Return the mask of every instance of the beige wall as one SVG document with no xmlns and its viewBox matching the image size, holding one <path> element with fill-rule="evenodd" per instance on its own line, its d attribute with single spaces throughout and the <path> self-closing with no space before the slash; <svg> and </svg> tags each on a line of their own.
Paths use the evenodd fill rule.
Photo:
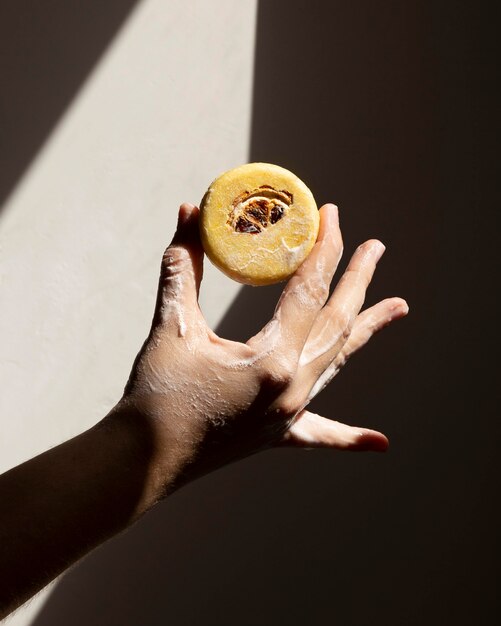
<svg viewBox="0 0 501 626">
<path fill-rule="evenodd" d="M 145 0 L 139 3 L 97 64 L 6 203 L 0 218 L 0 330 L 2 391 L 0 395 L 0 472 L 87 428 L 105 414 L 119 398 L 134 357 L 148 331 L 161 255 L 173 233 L 178 205 L 183 201 L 198 202 L 209 182 L 223 170 L 247 161 L 248 155 L 256 0 L 189 0 Z M 208 266 L 201 301 L 210 324 L 216 325 L 240 287 Z M 44 599 L 44 593 L 9 619 L 12 626 L 28 625 Z"/>
</svg>

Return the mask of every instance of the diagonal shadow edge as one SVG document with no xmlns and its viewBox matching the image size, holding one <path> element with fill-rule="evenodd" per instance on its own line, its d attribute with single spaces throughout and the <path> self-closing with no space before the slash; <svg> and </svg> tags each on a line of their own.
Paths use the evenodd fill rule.
<svg viewBox="0 0 501 626">
<path fill-rule="evenodd" d="M 9 197 L 60 119 L 76 97 L 80 88 L 97 64 L 139 0 L 111 0 L 103 3 L 98 0 L 91 0 L 84 3 L 55 0 L 49 3 L 34 3 L 27 0 L 19 0 L 0 3 L 0 39 L 2 43 L 2 53 L 0 61 L 0 74 L 2 81 L 2 96 L 0 100 L 0 118 L 2 125 L 0 148 L 0 213 Z"/>
</svg>

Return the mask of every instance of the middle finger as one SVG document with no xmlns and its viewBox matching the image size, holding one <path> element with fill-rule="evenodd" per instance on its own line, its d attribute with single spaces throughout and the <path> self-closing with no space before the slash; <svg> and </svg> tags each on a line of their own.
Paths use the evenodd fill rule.
<svg viewBox="0 0 501 626">
<path fill-rule="evenodd" d="M 374 273 L 376 265 L 385 250 L 385 246 L 378 240 L 369 240 L 358 247 L 353 255 L 347 268 L 337 285 L 330 299 L 315 320 L 301 355 L 300 365 L 306 365 L 328 352 L 331 360 L 336 352 L 340 350 L 350 334 L 354 322 L 364 302 L 366 291 Z"/>
</svg>

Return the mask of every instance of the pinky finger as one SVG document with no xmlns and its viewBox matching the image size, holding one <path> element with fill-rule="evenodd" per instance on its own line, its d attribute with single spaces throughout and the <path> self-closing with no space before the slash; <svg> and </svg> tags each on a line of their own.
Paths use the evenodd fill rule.
<svg viewBox="0 0 501 626">
<path fill-rule="evenodd" d="M 343 365 L 350 356 L 364 346 L 371 338 L 375 334 L 394 321 L 406 316 L 409 310 L 407 303 L 401 298 L 396 297 L 386 299 L 367 309 L 358 315 L 356 319 L 348 339 L 342 349 L 333 361 L 336 371 Z"/>
<path fill-rule="evenodd" d="M 384 434 L 373 430 L 351 426 L 325 418 L 304 409 L 299 415 L 297 419 L 284 435 L 282 439 L 277 445 L 284 447 L 315 448 L 326 448 L 355 451 L 371 451 L 384 452 L 389 446 L 388 440 Z"/>
<path fill-rule="evenodd" d="M 316 374 L 316 381 L 313 385 L 308 396 L 308 402 L 321 392 L 337 374 L 349 358 L 369 341 L 371 337 L 393 321 L 401 318 L 407 315 L 409 309 L 407 303 L 402 298 L 394 297 L 382 301 L 359 314 L 356 319 L 348 339 L 332 361 L 323 364 L 323 371 L 320 375 Z"/>
</svg>

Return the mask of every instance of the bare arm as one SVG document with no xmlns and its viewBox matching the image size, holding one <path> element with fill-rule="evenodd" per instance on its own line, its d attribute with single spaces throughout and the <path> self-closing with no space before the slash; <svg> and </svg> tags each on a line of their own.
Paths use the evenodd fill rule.
<svg viewBox="0 0 501 626">
<path fill-rule="evenodd" d="M 3 474 L 0 478 L 0 619 L 25 601 L 87 552 L 110 537 L 120 532 L 133 522 L 154 503 L 149 474 L 153 444 L 146 431 L 122 408 L 89 430 Z"/>
<path fill-rule="evenodd" d="M 329 299 L 329 286 L 343 249 L 336 206 L 322 206 L 320 236 L 310 256 L 286 285 L 271 321 L 245 344 L 221 339 L 208 328 L 196 301 L 202 274 L 203 255 L 197 229 L 198 209 L 183 204 L 175 238 L 163 257 L 157 302 L 150 334 L 136 360 L 122 399 L 106 418 L 89 430 L 0 476 L 0 619 L 12 611 L 94 547 L 127 528 L 159 500 L 187 482 L 222 465 L 276 445 L 381 451 L 387 448 L 387 438 L 379 432 L 345 425 L 309 412 L 306 407 L 357 349 L 363 346 L 377 330 L 408 313 L 406 302 L 399 298 L 387 299 L 361 313 L 365 292 L 385 246 L 372 239 L 358 248 Z"/>
</svg>

